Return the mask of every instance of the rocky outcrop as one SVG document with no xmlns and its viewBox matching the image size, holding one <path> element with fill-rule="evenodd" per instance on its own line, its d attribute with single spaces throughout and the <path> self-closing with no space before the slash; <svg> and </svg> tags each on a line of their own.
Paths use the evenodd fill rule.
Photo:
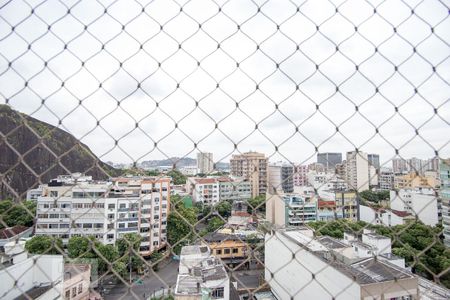
<svg viewBox="0 0 450 300">
<path fill-rule="evenodd" d="M 10 197 L 17 199 L 23 199 L 26 195 L 26 191 L 50 180 L 58 175 L 79 172 L 91 175 L 97 179 L 103 179 L 117 175 L 117 170 L 99 160 L 87 146 L 65 131 L 56 127 L 16 111 L 5 105 L 0 105 L 0 198 Z"/>
</svg>

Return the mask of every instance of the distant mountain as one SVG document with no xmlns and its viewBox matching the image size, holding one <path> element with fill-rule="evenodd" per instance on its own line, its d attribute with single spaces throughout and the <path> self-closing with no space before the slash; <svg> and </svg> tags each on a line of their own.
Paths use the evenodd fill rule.
<svg viewBox="0 0 450 300">
<path fill-rule="evenodd" d="M 169 159 L 159 160 L 154 160 L 144 161 L 138 165 L 141 168 L 146 169 L 150 169 L 163 166 L 167 166 L 174 167 L 178 169 L 180 169 L 187 166 L 195 166 L 197 163 L 196 159 L 191 158 L 187 157 L 181 158 L 177 157 L 173 157 Z M 228 163 L 218 162 L 220 163 L 216 163 L 216 169 L 220 170 L 224 170 L 229 169 L 229 165 Z"/>
<path fill-rule="evenodd" d="M 182 168 L 186 166 L 191 166 L 196 165 L 196 160 L 188 157 L 182 158 L 176 157 L 172 157 L 172 158 L 160 160 L 154 160 L 144 161 L 138 165 L 140 167 L 145 169 L 149 169 L 157 167 L 166 166 L 171 166 L 171 167 L 175 166 L 175 168 Z"/>
<path fill-rule="evenodd" d="M 58 175 L 79 172 L 91 175 L 97 179 L 105 179 L 109 177 L 118 175 L 118 171 L 110 166 L 100 161 L 87 146 L 65 131 L 56 127 L 16 111 L 5 105 L 0 104 L 0 200 L 6 197 L 21 198 L 26 197 L 26 191 L 50 180 Z"/>
</svg>

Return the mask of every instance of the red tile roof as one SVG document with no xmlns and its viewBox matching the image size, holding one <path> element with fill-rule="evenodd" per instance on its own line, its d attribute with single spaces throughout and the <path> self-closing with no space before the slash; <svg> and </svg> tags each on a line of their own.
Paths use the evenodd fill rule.
<svg viewBox="0 0 450 300">
<path fill-rule="evenodd" d="M 195 179 L 196 183 L 201 184 L 211 184 L 216 183 L 216 179 L 214 178 L 201 178 L 199 179 Z"/>
<path fill-rule="evenodd" d="M 405 211 L 392 210 L 392 214 L 393 213 L 398 216 L 401 217 L 406 217 L 411 215 L 411 214 Z"/>
</svg>

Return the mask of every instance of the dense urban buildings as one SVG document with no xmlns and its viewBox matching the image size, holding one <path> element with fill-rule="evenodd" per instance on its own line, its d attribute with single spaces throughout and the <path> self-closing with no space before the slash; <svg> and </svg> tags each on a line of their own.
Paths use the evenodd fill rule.
<svg viewBox="0 0 450 300">
<path fill-rule="evenodd" d="M 272 231 L 266 235 L 265 244 L 265 279 L 277 299 L 373 299 L 416 299 L 419 294 L 418 277 L 404 269 L 404 261 L 390 254 L 390 240 L 365 231 L 361 241 L 354 236 L 348 236 L 346 240 L 338 240 L 328 237 L 316 238 L 312 230 L 305 228 L 300 228 L 295 230 L 284 229 Z"/>
<path fill-rule="evenodd" d="M 337 164 L 343 163 L 342 162 L 342 153 L 318 153 L 317 156 L 317 163 L 321 164 L 328 170 L 334 170 Z"/>
<path fill-rule="evenodd" d="M 213 153 L 201 152 L 197 154 L 197 168 L 199 173 L 206 174 L 213 172 L 214 168 Z"/>
<path fill-rule="evenodd" d="M 261 195 L 265 195 L 267 190 L 268 182 L 268 159 L 263 153 L 253 152 L 246 152 L 246 153 L 235 155 L 233 155 L 230 161 L 230 172 L 232 176 L 247 178 L 250 182 L 252 191 L 252 198 Z"/>
<path fill-rule="evenodd" d="M 441 185 L 439 191 L 439 195 L 441 199 L 442 205 L 442 224 L 444 228 L 443 232 L 444 236 L 444 242 L 447 247 L 450 247 L 450 159 L 442 159 L 440 165 L 440 175 Z"/>
<path fill-rule="evenodd" d="M 139 233 L 142 237 L 140 251 L 142 255 L 149 255 L 155 250 L 165 246 L 167 238 L 166 226 L 170 202 L 170 186 L 171 179 L 167 177 L 127 177 L 115 178 L 108 182 L 94 182 L 91 177 L 75 174 L 71 176 L 61 176 L 51 182 L 43 188 L 42 196 L 38 197 L 35 231 L 36 235 L 51 235 L 62 239 L 65 244 L 71 236 L 93 236 L 104 244 L 114 244 L 124 233 Z"/>
</svg>

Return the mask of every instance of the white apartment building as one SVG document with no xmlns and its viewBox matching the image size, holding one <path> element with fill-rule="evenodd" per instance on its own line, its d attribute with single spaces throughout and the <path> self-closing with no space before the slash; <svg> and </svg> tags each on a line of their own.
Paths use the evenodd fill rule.
<svg viewBox="0 0 450 300">
<path fill-rule="evenodd" d="M 369 175 L 369 166 L 367 153 L 362 152 L 351 151 L 347 152 L 346 167 L 346 179 L 350 189 L 353 189 L 359 192 L 369 189 L 369 182 L 370 184 Z"/>
<path fill-rule="evenodd" d="M 281 162 L 276 162 L 278 163 L 273 163 L 269 164 L 269 188 L 271 192 L 275 190 L 284 193 L 294 193 L 294 182 L 293 178 L 294 174 L 294 166 L 290 164 Z"/>
<path fill-rule="evenodd" d="M 113 244 L 126 233 L 139 233 L 142 237 L 140 251 L 142 255 L 150 255 L 153 251 L 166 245 L 167 235 L 166 231 L 167 219 L 170 203 L 170 178 L 166 177 L 159 178 L 151 177 L 123 177 L 114 179 L 110 182 L 69 182 L 62 180 L 54 180 L 44 187 L 42 196 L 37 199 L 36 222 L 35 231 L 36 235 L 50 235 L 60 237 L 66 244 L 71 236 L 93 236 L 105 244 Z"/>
<path fill-rule="evenodd" d="M 378 184 L 380 190 L 392 190 L 394 187 L 394 171 L 393 173 L 392 169 L 386 168 L 381 168 L 380 170 Z"/>
<path fill-rule="evenodd" d="M 194 202 L 200 202 L 209 205 L 214 205 L 221 201 L 228 201 L 247 200 L 251 198 L 251 189 L 250 182 L 242 178 L 220 177 L 211 177 L 209 178 L 188 178 L 186 185 L 186 192 L 192 196 Z"/>
<path fill-rule="evenodd" d="M 422 222 L 427 225 L 434 226 L 440 223 L 441 216 L 441 212 L 438 205 L 438 198 L 436 195 L 434 190 L 430 188 L 417 188 L 413 189 L 401 189 L 398 191 L 390 191 L 390 209 L 408 213 L 414 217 L 416 216 Z"/>
<path fill-rule="evenodd" d="M 192 245 L 182 247 L 180 257 L 179 271 L 174 295 L 176 300 L 200 300 L 205 299 L 230 300 L 230 280 L 223 264 L 221 260 L 211 255 L 211 250 L 206 246 Z"/>
<path fill-rule="evenodd" d="M 374 208 L 360 204 L 359 209 L 360 220 L 374 225 L 383 225 L 389 227 L 399 225 L 403 225 L 408 220 L 414 220 L 414 216 L 406 211 L 400 211 L 381 208 Z"/>
<path fill-rule="evenodd" d="M 181 167 L 180 171 L 183 175 L 188 176 L 194 176 L 199 173 L 200 173 L 198 167 L 196 166 L 186 166 L 182 168 Z"/>
<path fill-rule="evenodd" d="M 273 230 L 265 237 L 265 279 L 277 299 L 334 299 L 338 300 L 349 299 L 417 299 L 419 294 L 418 277 L 404 269 L 388 262 L 373 257 L 361 258 L 355 262 L 345 263 L 334 258 L 339 251 L 354 251 L 351 247 L 347 247 L 343 242 L 330 239 L 326 241 L 316 239 L 311 230 L 288 230 Z"/>
<path fill-rule="evenodd" d="M 299 226 L 309 222 L 316 221 L 317 219 L 317 202 L 306 198 L 304 196 L 296 194 L 270 194 L 268 193 L 266 197 L 266 220 L 278 227 L 295 226 Z"/>
<path fill-rule="evenodd" d="M 2 257 L 2 266 L 7 266 L 0 270 L 0 298 L 5 300 L 20 299 L 38 299 L 42 300 L 51 299 L 62 299 L 63 281 L 63 272 L 64 268 L 63 255 L 39 255 L 29 256 L 25 249 L 25 241 L 18 241 L 16 242 L 11 242 L 5 245 L 5 253 Z M 6 264 L 3 260 L 7 258 L 10 260 Z"/>
<path fill-rule="evenodd" d="M 213 153 L 201 152 L 197 154 L 197 168 L 199 173 L 207 174 L 211 173 L 214 169 Z"/>
</svg>

